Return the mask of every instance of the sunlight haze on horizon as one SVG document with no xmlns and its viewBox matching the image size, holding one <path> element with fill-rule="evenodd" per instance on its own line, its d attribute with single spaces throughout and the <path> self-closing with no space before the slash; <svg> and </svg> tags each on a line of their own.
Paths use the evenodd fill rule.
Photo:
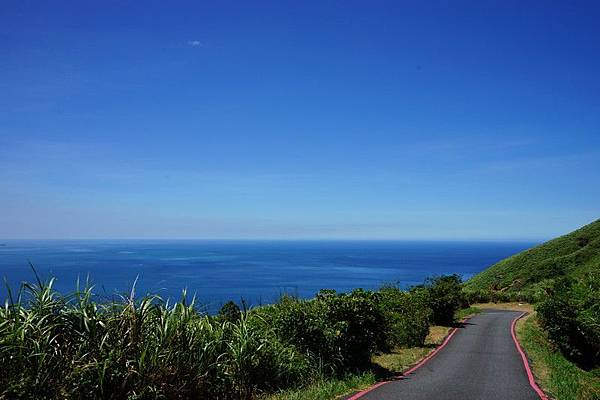
<svg viewBox="0 0 600 400">
<path fill-rule="evenodd" d="M 284 239 L 424 239 L 477 240 L 544 239 L 561 235 L 600 217 L 600 2 L 562 2 L 544 3 L 512 1 L 404 2 L 48 2 L 3 1 L 0 22 L 0 239 L 165 238 Z"/>
</svg>

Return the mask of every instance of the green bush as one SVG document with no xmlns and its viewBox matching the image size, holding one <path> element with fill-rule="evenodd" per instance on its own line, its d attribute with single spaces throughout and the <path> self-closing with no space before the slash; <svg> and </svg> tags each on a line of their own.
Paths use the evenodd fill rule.
<svg viewBox="0 0 600 400">
<path fill-rule="evenodd" d="M 380 289 L 380 295 L 381 299 L 380 304 L 382 314 L 385 316 L 387 324 L 387 345 L 392 348 L 396 346 L 405 347 L 423 346 L 429 332 L 430 322 L 432 316 L 432 312 L 428 305 L 428 300 L 426 296 L 422 296 L 417 293 L 409 293 L 401 290 L 397 287 L 393 286 L 386 286 Z"/>
<path fill-rule="evenodd" d="M 228 302 L 224 304 L 221 308 L 218 313 L 218 317 L 222 320 L 230 322 L 235 322 L 240 319 L 242 315 L 239 306 L 232 301 L 228 301 Z"/>
<path fill-rule="evenodd" d="M 350 293 L 340 295 L 331 290 L 322 290 L 313 300 L 301 300 L 289 297 L 283 297 L 278 304 L 262 308 L 262 312 L 270 319 L 270 323 L 280 339 L 318 360 L 319 364 L 332 371 L 339 371 L 363 367 L 368 364 L 373 353 L 385 347 L 385 320 L 379 306 L 379 293 L 358 289 Z"/>
<path fill-rule="evenodd" d="M 325 304 L 328 319 L 335 322 L 339 330 L 337 336 L 336 345 L 341 351 L 343 364 L 346 368 L 357 369 L 369 364 L 371 356 L 377 351 L 383 349 L 386 343 L 385 330 L 386 322 L 379 306 L 379 293 L 357 289 L 349 293 L 337 294 L 333 291 L 321 291 L 314 300 Z"/>
<path fill-rule="evenodd" d="M 600 274 L 589 274 L 577 280 L 568 278 L 559 279 L 550 290 L 545 300 L 537 304 L 536 309 L 541 323 L 548 333 L 549 338 L 561 351 L 568 358 L 578 363 L 586 369 L 600 364 Z"/>
<path fill-rule="evenodd" d="M 457 274 L 452 275 L 442 276 L 427 279 L 424 285 L 413 288 L 411 292 L 426 297 L 429 308 L 432 310 L 432 322 L 436 325 L 451 325 L 454 321 L 454 317 L 457 310 L 468 304 L 462 290 L 461 279 Z"/>
<path fill-rule="evenodd" d="M 317 364 L 322 365 L 330 369 L 335 370 L 342 364 L 343 358 L 341 350 L 337 344 L 338 337 L 343 327 L 340 322 L 329 319 L 326 304 L 315 300 L 303 300 L 285 296 L 276 304 L 263 307 L 254 311 L 259 315 L 271 326 L 280 340 L 296 348 L 304 354 L 314 359 Z"/>
</svg>

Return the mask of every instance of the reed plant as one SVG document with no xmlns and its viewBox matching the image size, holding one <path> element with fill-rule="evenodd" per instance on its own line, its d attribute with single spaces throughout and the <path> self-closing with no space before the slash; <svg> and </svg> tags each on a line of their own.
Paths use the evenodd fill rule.
<svg viewBox="0 0 600 400">
<path fill-rule="evenodd" d="M 310 374 L 307 361 L 292 347 L 283 345 L 265 324 L 250 321 L 259 317 L 246 312 L 236 321 L 226 321 L 198 312 L 193 301 L 187 303 L 185 294 L 179 302 L 171 304 L 154 295 L 136 299 L 133 290 L 130 296 L 106 303 L 93 301 L 92 286 L 63 297 L 53 289 L 53 280 L 44 283 L 24 284 L 15 298 L 11 295 L 0 312 L 0 360 L 3 372 L 0 376 L 0 397 L 8 399 L 25 398 L 47 399 L 64 398 L 120 399 L 171 398 L 250 399 L 257 393 L 298 384 Z"/>
<path fill-rule="evenodd" d="M 388 336 L 398 333 L 402 318 L 412 318 L 403 338 L 408 343 L 417 342 L 430 325 L 426 318 L 421 319 L 423 327 L 415 327 L 414 313 L 407 313 L 410 293 L 397 291 L 404 303 L 393 300 L 389 292 L 357 290 L 351 293 L 339 294 L 333 291 L 323 291 L 313 299 L 307 300 L 285 297 L 275 304 L 241 311 L 231 302 L 217 315 L 209 315 L 201 311 L 193 297 L 189 302 L 185 290 L 178 302 L 166 301 L 157 296 L 137 297 L 135 291 L 108 301 L 99 301 L 88 282 L 76 286 L 74 293 L 62 294 L 54 290 L 54 280 L 42 281 L 38 278 L 36 283 L 24 283 L 16 293 L 10 291 L 0 313 L 0 399 L 183 399 L 248 400 L 263 395 L 368 370 L 371 356 L 389 346 Z M 420 338 L 410 339 L 411 331 Z"/>
</svg>

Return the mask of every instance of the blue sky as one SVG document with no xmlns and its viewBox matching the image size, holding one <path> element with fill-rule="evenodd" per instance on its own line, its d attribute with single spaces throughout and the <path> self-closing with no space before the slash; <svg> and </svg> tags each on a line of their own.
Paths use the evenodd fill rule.
<svg viewBox="0 0 600 400">
<path fill-rule="evenodd" d="M 470 1 L 436 2 L 321 1 L 315 2 L 47 2 L 4 1 L 0 13 L 0 238 L 212 238 L 495 239 L 548 238 L 600 218 L 600 7 L 597 2 Z"/>
</svg>

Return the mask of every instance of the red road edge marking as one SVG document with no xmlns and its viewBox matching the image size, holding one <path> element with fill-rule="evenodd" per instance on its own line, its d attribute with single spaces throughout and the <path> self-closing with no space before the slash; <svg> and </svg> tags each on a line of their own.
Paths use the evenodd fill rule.
<svg viewBox="0 0 600 400">
<path fill-rule="evenodd" d="M 527 312 L 523 312 L 522 314 L 513 319 L 511 326 L 511 334 L 516 347 L 521 356 L 529 381 L 530 385 L 542 400 L 548 400 L 548 397 L 536 383 L 531 369 L 527 358 L 520 344 L 517 339 L 515 331 L 515 326 L 517 321 L 527 314 Z"/>
<path fill-rule="evenodd" d="M 530 385 L 542 400 L 549 400 L 548 397 L 536 383 L 528 361 L 526 356 L 522 349 L 520 344 L 516 338 L 515 327 L 517 321 L 528 313 L 524 312 L 513 320 L 511 326 L 511 335 L 515 345 L 522 359 L 529 381 Z M 404 376 L 412 373 L 422 366 L 437 354 L 441 349 L 447 345 L 450 340 L 458 330 L 458 328 L 454 328 L 441 345 L 439 346 L 426 357 L 417 364 L 408 370 L 398 376 Z M 346 400 L 356 400 L 379 387 L 392 381 L 383 381 L 355 394 Z M 462 321 L 465 322 L 468 318 Z"/>
<path fill-rule="evenodd" d="M 453 336 L 457 332 L 458 328 L 453 328 L 453 329 L 443 342 L 443 343 L 434 349 L 431 353 L 418 363 L 414 366 L 398 375 L 397 377 L 405 376 L 411 374 L 421 367 L 438 353 L 441 349 L 445 347 Z M 389 380 L 387 381 L 380 382 L 364 390 L 357 393 L 351 397 L 345 400 L 356 400 L 379 387 L 391 382 L 393 382 Z M 469 318 L 467 318 L 460 322 L 464 322 Z"/>
</svg>

